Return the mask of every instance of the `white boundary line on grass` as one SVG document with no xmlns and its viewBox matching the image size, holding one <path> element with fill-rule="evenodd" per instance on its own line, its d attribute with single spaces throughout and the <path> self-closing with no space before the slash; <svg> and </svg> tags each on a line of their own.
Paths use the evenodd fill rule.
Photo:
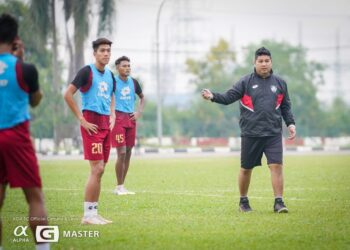
<svg viewBox="0 0 350 250">
<path fill-rule="evenodd" d="M 141 193 L 142 194 L 149 194 L 170 195 L 191 196 L 217 197 L 227 197 L 227 195 L 223 194 L 210 194 L 206 192 L 186 191 L 177 192 L 169 191 L 155 191 L 139 190 L 141 191 L 136 191 L 136 195 Z M 306 201 L 327 202 L 331 202 L 334 200 L 328 199 L 309 199 L 293 197 L 287 197 L 286 200 L 301 201 Z M 83 189 L 63 188 L 44 188 L 44 191 L 66 191 L 70 192 L 75 191 L 83 192 Z M 264 196 L 249 196 L 249 198 L 254 199 L 266 199 L 270 200 L 274 198 L 271 196 L 268 197 Z M 217 193 L 233 193 L 233 191 L 223 190 L 218 190 Z M 102 190 L 102 192 L 107 193 L 113 193 L 111 188 L 111 190 Z M 350 200 L 341 200 L 344 202 L 349 202 Z"/>
</svg>

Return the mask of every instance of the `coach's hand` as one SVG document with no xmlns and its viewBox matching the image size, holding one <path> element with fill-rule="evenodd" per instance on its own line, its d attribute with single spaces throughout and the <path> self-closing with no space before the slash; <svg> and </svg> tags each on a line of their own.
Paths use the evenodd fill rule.
<svg viewBox="0 0 350 250">
<path fill-rule="evenodd" d="M 209 89 L 203 89 L 201 92 L 202 97 L 207 100 L 211 100 L 213 97 L 213 95 Z"/>
<path fill-rule="evenodd" d="M 78 120 L 80 120 L 80 123 L 83 128 L 87 131 L 90 136 L 91 134 L 92 133 L 93 133 L 97 134 L 98 130 L 98 126 L 95 124 L 87 122 L 84 117 L 82 117 Z"/>
<path fill-rule="evenodd" d="M 288 139 L 291 140 L 293 140 L 296 136 L 296 126 L 293 124 L 292 124 L 288 126 L 289 135 Z"/>
<path fill-rule="evenodd" d="M 109 129 L 112 130 L 113 130 L 114 126 L 115 126 L 115 122 L 116 118 L 115 114 L 113 114 L 115 115 L 111 114 L 109 120 Z"/>
</svg>

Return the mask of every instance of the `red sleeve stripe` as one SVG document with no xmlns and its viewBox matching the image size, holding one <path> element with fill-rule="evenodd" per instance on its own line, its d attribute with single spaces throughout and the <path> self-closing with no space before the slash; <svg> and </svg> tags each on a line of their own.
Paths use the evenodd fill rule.
<svg viewBox="0 0 350 250">
<path fill-rule="evenodd" d="M 22 64 L 18 61 L 20 60 L 17 60 L 15 68 L 16 72 L 17 81 L 19 85 L 20 88 L 27 93 L 29 93 L 29 88 L 27 84 L 25 83 L 23 75 Z"/>
<path fill-rule="evenodd" d="M 240 102 L 242 106 L 251 111 L 254 112 L 254 108 L 251 96 L 245 95 L 244 95 Z"/>
<path fill-rule="evenodd" d="M 87 84 L 81 87 L 80 90 L 83 94 L 84 93 L 87 92 L 90 88 L 92 84 L 92 71 L 90 68 L 89 76 Z"/>
<path fill-rule="evenodd" d="M 276 110 L 279 108 L 283 100 L 284 96 L 283 94 L 278 94 L 277 99 L 276 106 Z"/>
</svg>

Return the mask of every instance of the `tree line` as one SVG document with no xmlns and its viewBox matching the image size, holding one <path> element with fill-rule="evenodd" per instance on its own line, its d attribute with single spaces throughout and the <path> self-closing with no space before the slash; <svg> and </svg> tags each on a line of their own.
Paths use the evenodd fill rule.
<svg viewBox="0 0 350 250">
<path fill-rule="evenodd" d="M 283 77 L 287 82 L 299 136 L 350 136 L 350 107 L 341 99 L 335 99 L 330 108 L 323 105 L 316 97 L 317 89 L 322 87 L 324 83 L 323 73 L 327 66 L 318 62 L 307 60 L 307 50 L 300 46 L 295 46 L 288 43 L 271 40 L 266 40 L 246 46 L 243 62 L 238 63 L 236 53 L 230 50 L 229 42 L 222 40 L 212 47 L 202 59 L 195 60 L 190 58 L 185 62 L 187 70 L 192 76 L 191 82 L 195 87 L 192 100 L 187 109 L 179 109 L 174 106 L 163 106 L 163 136 L 180 137 L 228 137 L 240 135 L 238 124 L 239 118 L 239 104 L 224 106 L 205 102 L 200 95 L 200 90 L 205 87 L 218 92 L 223 92 L 227 90 L 244 75 L 252 72 L 253 67 L 254 51 L 263 45 L 272 51 L 273 69 L 275 73 Z M 89 7 L 98 5 L 99 35 L 108 34 L 110 30 L 112 17 L 115 10 L 114 1 L 101 0 L 93 3 L 88 1 L 50 0 L 34 0 L 27 3 L 20 1 L 10 1 L 0 5 L 0 13 L 7 12 L 17 17 L 20 24 L 19 34 L 24 42 L 26 50 L 26 61 L 33 63 L 38 67 L 41 87 L 44 93 L 44 99 L 39 108 L 31 111 L 32 115 L 31 129 L 34 136 L 41 138 L 54 138 L 56 145 L 65 137 L 79 138 L 78 123 L 67 109 L 62 97 L 62 91 L 80 67 L 84 66 L 83 45 L 89 33 Z M 55 22 L 55 6 L 56 1 L 63 1 L 63 9 L 65 17 L 66 41 L 69 58 L 68 73 L 68 80 L 61 77 L 64 66 L 57 58 L 57 43 L 58 35 Z M 148 99 L 143 116 L 138 123 L 138 137 L 149 137 L 156 136 L 156 104 Z M 74 23 L 74 33 L 70 35 L 67 29 L 67 24 L 71 19 Z"/>
</svg>

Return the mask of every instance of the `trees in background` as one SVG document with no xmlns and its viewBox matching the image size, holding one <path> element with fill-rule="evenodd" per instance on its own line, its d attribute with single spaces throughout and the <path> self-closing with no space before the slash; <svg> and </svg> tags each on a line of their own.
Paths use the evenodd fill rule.
<svg viewBox="0 0 350 250">
<path fill-rule="evenodd" d="M 324 109 L 316 98 L 317 88 L 321 87 L 324 81 L 323 77 L 324 65 L 306 59 L 306 50 L 301 47 L 271 40 L 266 40 L 246 47 L 242 64 L 237 62 L 236 55 L 225 40 L 221 40 L 210 49 L 203 59 L 188 59 L 186 63 L 188 72 L 194 75 L 191 82 L 196 88 L 192 101 L 185 110 L 179 110 L 175 107 L 164 107 L 164 136 L 224 137 L 233 136 L 239 136 L 240 132 L 238 124 L 239 116 L 239 103 L 228 106 L 213 104 L 203 100 L 200 95 L 200 90 L 205 87 L 218 92 L 223 92 L 230 88 L 241 76 L 251 73 L 253 69 L 254 52 L 258 47 L 265 46 L 272 51 L 274 73 L 281 75 L 287 82 L 300 136 L 334 136 L 349 135 L 350 109 L 342 100 L 336 99 L 331 107 Z M 7 12 L 12 14 L 18 18 L 20 25 L 19 33 L 25 45 L 26 51 L 26 61 L 33 63 L 38 67 L 40 84 L 45 96 L 41 105 L 32 112 L 32 132 L 37 137 L 56 137 L 56 145 L 63 137 L 76 137 L 79 133 L 76 126 L 77 122 L 65 108 L 62 96 L 62 89 L 66 83 L 70 81 L 73 75 L 84 63 L 82 48 L 89 32 L 89 15 L 91 18 L 91 8 L 98 6 L 98 32 L 102 35 L 110 32 L 112 18 L 114 10 L 114 1 L 102 0 L 95 2 L 90 1 L 46 0 L 32 0 L 29 6 L 22 1 L 13 0 L 0 4 L 0 13 Z M 61 74 L 63 67 L 62 62 L 57 61 L 57 41 L 61 34 L 55 28 L 55 3 L 63 1 L 63 8 L 65 15 L 66 39 L 67 49 L 69 56 L 68 81 L 63 79 Z M 145 137 L 156 136 L 156 104 L 148 100 L 143 117 L 138 123 L 139 135 Z M 74 33 L 68 34 L 68 23 L 74 21 Z"/>
<path fill-rule="evenodd" d="M 72 80 L 73 75 L 84 65 L 84 44 L 91 29 L 92 18 L 98 16 L 97 35 L 103 35 L 110 34 L 111 30 L 112 17 L 115 12 L 115 1 L 105 0 L 94 1 L 62 0 L 32 0 L 28 2 L 15 0 L 0 4 L 0 11 L 9 13 L 17 17 L 20 25 L 19 34 L 25 45 L 25 53 L 26 61 L 35 64 L 38 69 L 40 86 L 44 93 L 44 97 L 40 106 L 34 110 L 31 110 L 32 116 L 32 131 L 33 135 L 40 138 L 46 137 L 55 138 L 56 149 L 61 140 L 66 137 L 75 137 L 78 133 L 76 126 L 77 122 L 67 110 L 62 97 L 62 90 L 67 83 Z M 66 38 L 66 44 L 69 56 L 68 79 L 62 79 L 63 64 L 58 61 L 58 49 L 60 34 L 57 28 L 55 12 L 59 2 L 62 3 L 65 16 Z M 74 25 L 74 29 L 68 29 L 68 24 L 72 20 Z"/>
<path fill-rule="evenodd" d="M 244 75 L 249 74 L 254 70 L 254 53 L 259 47 L 264 46 L 272 51 L 273 68 L 274 72 L 286 79 L 296 121 L 299 136 L 337 136 L 350 135 L 350 115 L 350 109 L 341 99 L 336 99 L 331 107 L 324 109 L 316 97 L 317 90 L 324 83 L 323 74 L 326 66 L 317 62 L 307 60 L 305 48 L 291 45 L 286 42 L 279 42 L 272 40 L 265 40 L 257 44 L 251 44 L 245 48 L 243 62 L 238 64 L 236 60 L 236 54 L 230 50 L 229 45 L 226 41 L 220 40 L 216 45 L 212 47 L 202 60 L 187 59 L 187 71 L 193 75 L 192 83 L 196 88 L 191 105 L 187 110 L 178 110 L 174 107 L 164 107 L 164 134 L 167 136 L 216 137 L 239 136 L 239 104 L 237 103 L 227 106 L 212 104 L 202 99 L 200 95 L 201 89 L 208 88 L 215 92 L 223 92 L 227 90 Z M 140 129 L 140 134 L 144 133 L 148 136 L 156 136 L 155 130 L 149 130 L 145 127 Z M 146 112 L 142 120 L 145 124 L 155 118 Z"/>
</svg>

